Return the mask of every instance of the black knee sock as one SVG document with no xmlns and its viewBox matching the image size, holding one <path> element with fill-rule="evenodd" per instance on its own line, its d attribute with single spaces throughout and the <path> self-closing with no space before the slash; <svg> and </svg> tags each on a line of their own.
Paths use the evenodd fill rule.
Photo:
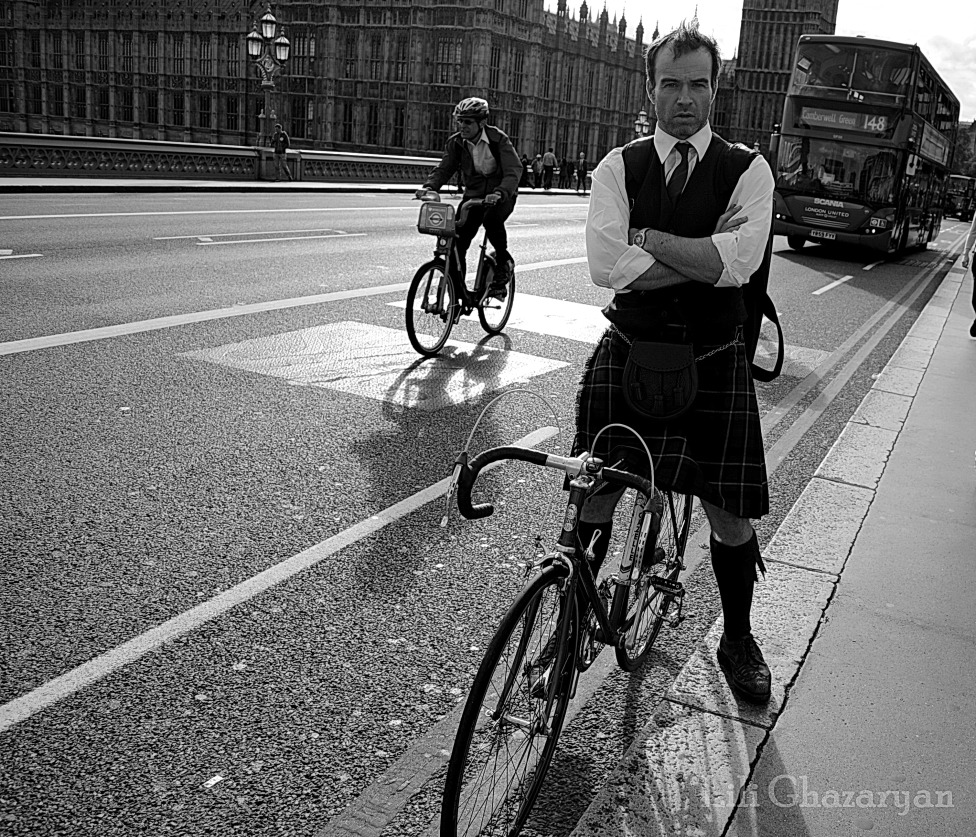
<svg viewBox="0 0 976 837">
<path fill-rule="evenodd" d="M 740 639 L 751 632 L 750 614 L 757 568 L 765 572 L 756 536 L 754 531 L 751 539 L 745 543 L 737 546 L 728 546 L 717 541 L 713 535 L 710 539 L 712 564 L 721 599 L 724 618 L 724 630 L 727 638 L 733 640 Z"/>
<path fill-rule="evenodd" d="M 590 564 L 594 577 L 596 577 L 603 562 L 606 558 L 613 527 L 612 521 L 593 523 L 580 520 L 578 526 L 578 534 L 579 540 L 584 550 L 588 547 L 596 530 L 601 530 L 601 535 L 593 546 L 594 557 Z"/>
</svg>

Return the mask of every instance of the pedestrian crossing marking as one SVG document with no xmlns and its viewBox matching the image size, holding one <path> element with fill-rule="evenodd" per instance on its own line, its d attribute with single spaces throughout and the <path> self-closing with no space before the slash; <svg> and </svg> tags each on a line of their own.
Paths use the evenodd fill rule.
<svg viewBox="0 0 976 837">
<path fill-rule="evenodd" d="M 514 329 L 552 336 L 595 345 L 609 325 L 600 306 L 516 292 L 511 318 L 506 327 L 506 332 Z M 831 354 L 826 351 L 787 344 L 784 347 L 784 360 L 782 374 L 791 377 L 804 378 Z M 765 323 L 754 359 L 764 368 L 772 368 L 778 345 L 775 341 L 775 329 L 771 324 Z M 399 300 L 388 304 L 405 309 L 405 301 Z"/>
<path fill-rule="evenodd" d="M 356 322 L 344 321 L 186 353 L 182 357 L 280 378 L 295 386 L 313 386 L 421 410 L 434 410 L 478 399 L 488 392 L 505 388 L 566 366 L 566 362 L 499 348 L 486 343 L 476 344 L 450 340 L 437 358 L 423 360 L 411 347 L 404 331 Z"/>
<path fill-rule="evenodd" d="M 528 331 L 536 334 L 554 336 L 595 345 L 609 324 L 603 315 L 601 307 L 553 298 L 525 294 L 516 292 L 511 316 L 506 326 L 506 331 L 514 329 Z M 388 304 L 405 309 L 405 300 L 398 300 Z"/>
</svg>

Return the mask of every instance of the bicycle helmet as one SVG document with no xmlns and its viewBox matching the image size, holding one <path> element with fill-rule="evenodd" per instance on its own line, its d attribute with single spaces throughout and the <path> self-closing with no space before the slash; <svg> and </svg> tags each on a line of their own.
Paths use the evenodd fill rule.
<svg viewBox="0 0 976 837">
<path fill-rule="evenodd" d="M 487 101 L 481 98 L 475 97 L 470 97 L 464 99 L 458 103 L 454 111 L 454 118 L 471 118 L 479 120 L 484 120 L 488 119 L 489 113 L 489 107 Z"/>
</svg>

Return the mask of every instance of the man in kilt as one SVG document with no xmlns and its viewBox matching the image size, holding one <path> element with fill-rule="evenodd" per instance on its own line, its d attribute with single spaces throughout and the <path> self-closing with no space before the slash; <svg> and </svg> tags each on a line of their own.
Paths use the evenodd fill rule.
<svg viewBox="0 0 976 837">
<path fill-rule="evenodd" d="M 578 396 L 575 453 L 587 450 L 605 460 L 616 459 L 618 446 L 641 450 L 640 441 L 616 427 L 594 438 L 605 425 L 618 421 L 639 431 L 653 456 L 657 483 L 699 497 L 711 525 L 711 558 L 723 606 L 724 631 L 716 654 L 735 692 L 747 700 L 764 703 L 770 696 L 770 673 L 751 631 L 750 615 L 754 583 L 763 564 L 751 520 L 767 513 L 769 505 L 763 442 L 755 392 L 742 332 L 746 314 L 741 288 L 761 264 L 771 224 L 773 176 L 762 155 L 742 145 L 731 145 L 713 133 L 707 121 L 715 94 L 720 61 L 716 41 L 685 22 L 653 43 L 646 52 L 647 92 L 658 119 L 654 136 L 630 144 L 643 147 L 650 164 L 632 202 L 628 195 L 626 160 L 634 159 L 630 150 L 613 149 L 594 171 L 586 234 L 589 269 L 594 284 L 614 290 L 614 298 L 604 311 L 611 324 L 585 367 Z M 665 423 L 648 419 L 628 406 L 623 394 L 623 369 L 633 340 L 693 343 L 699 379 L 697 395 L 689 412 Z M 606 556 L 618 492 L 591 496 L 581 514 L 580 535 L 584 547 L 591 543 L 599 562 Z M 641 455 L 629 463 L 639 467 Z"/>
</svg>

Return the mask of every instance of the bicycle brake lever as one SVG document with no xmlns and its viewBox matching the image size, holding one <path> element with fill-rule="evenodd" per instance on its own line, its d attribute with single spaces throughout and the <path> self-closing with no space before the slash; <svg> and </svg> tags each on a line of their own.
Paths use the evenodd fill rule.
<svg viewBox="0 0 976 837">
<path fill-rule="evenodd" d="M 446 496 L 446 502 L 445 511 L 440 522 L 440 528 L 446 528 L 448 524 L 451 509 L 454 503 L 461 472 L 467 461 L 467 456 L 466 452 L 462 452 L 457 458 Z"/>
</svg>

